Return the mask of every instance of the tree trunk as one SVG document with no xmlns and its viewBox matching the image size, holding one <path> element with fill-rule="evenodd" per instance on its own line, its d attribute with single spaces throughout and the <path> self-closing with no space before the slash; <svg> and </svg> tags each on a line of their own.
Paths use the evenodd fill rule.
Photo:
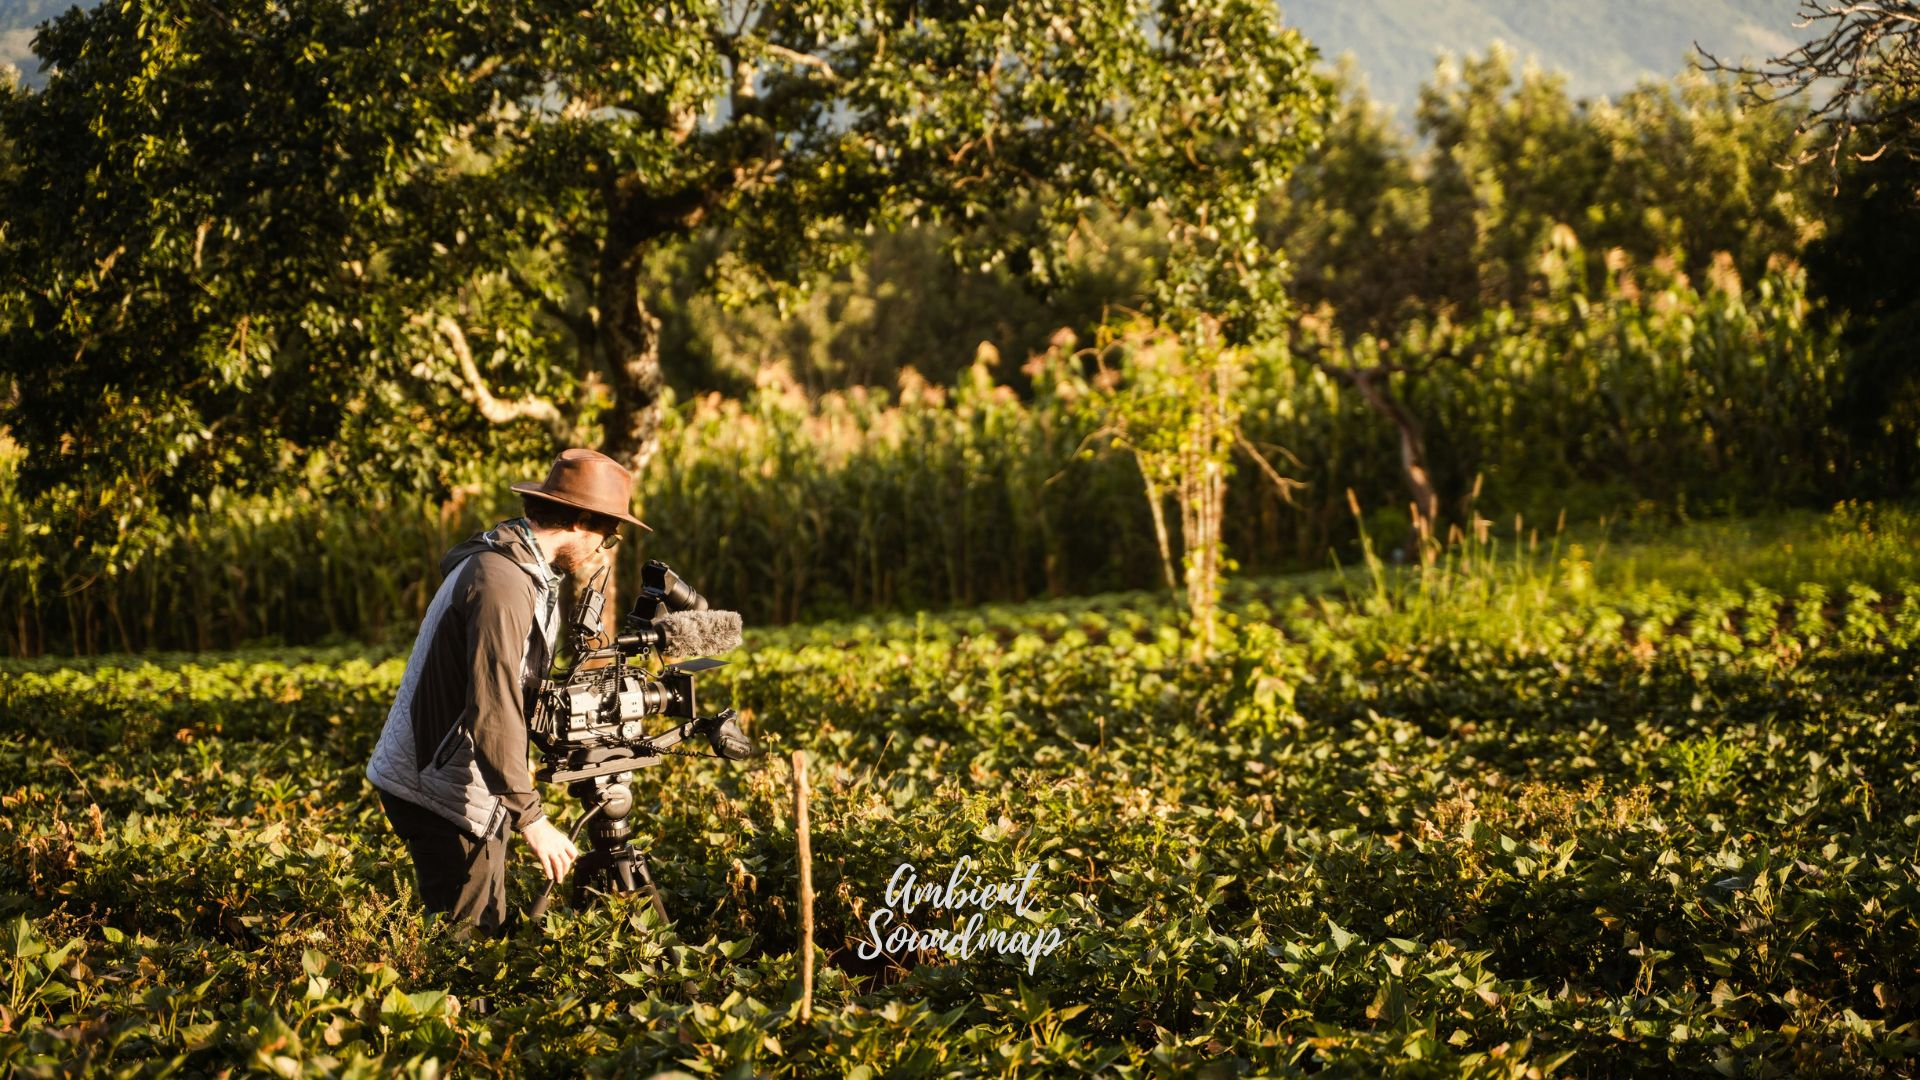
<svg viewBox="0 0 1920 1080">
<path fill-rule="evenodd" d="M 1413 498 L 1417 519 L 1414 527 L 1423 536 L 1430 535 L 1438 509 L 1438 500 L 1430 479 L 1423 436 L 1417 422 L 1384 387 L 1385 373 L 1377 369 L 1356 370 L 1333 368 L 1337 373 L 1345 375 L 1361 393 L 1371 408 L 1393 423 L 1397 431 L 1401 466 Z"/>
<path fill-rule="evenodd" d="M 660 408 L 664 384 L 659 345 L 660 320 L 647 307 L 639 289 L 640 248 L 610 242 L 602 261 L 598 287 L 599 319 L 596 345 L 613 393 L 613 403 L 602 413 L 603 429 L 601 451 L 630 469 L 637 483 L 658 447 Z M 611 560 L 604 588 L 606 630 L 617 635 L 623 616 L 618 560 Z"/>
<path fill-rule="evenodd" d="M 623 257 L 611 257 L 602 268 L 599 290 L 600 325 L 599 348 L 613 393 L 613 403 L 603 416 L 602 451 L 639 475 L 658 448 L 660 400 L 664 386 L 659 347 L 660 321 L 647 307 L 638 287 L 639 251 L 630 251 Z"/>
<path fill-rule="evenodd" d="M 703 180 L 671 192 L 655 192 L 639 177 L 629 175 L 611 183 L 603 193 L 608 224 L 598 252 L 596 291 L 599 356 L 610 379 L 614 402 L 605 415 L 602 451 L 640 474 L 658 448 L 660 400 L 664 385 L 659 349 L 660 320 L 648 310 L 641 286 L 644 256 L 666 237 L 685 235 L 704 221 L 709 204 L 726 186 Z M 694 117 L 684 117 L 685 131 L 691 131 Z"/>
<path fill-rule="evenodd" d="M 640 177 L 630 175 L 611 182 L 603 192 L 608 224 L 597 255 L 595 293 L 598 309 L 595 323 L 597 356 L 612 388 L 613 403 L 602 415 L 602 452 L 629 468 L 638 482 L 658 449 L 664 380 L 660 354 L 660 320 L 648 308 L 641 287 L 643 257 L 664 237 L 682 235 L 699 226 L 720 188 L 703 181 L 667 194 L 652 191 Z M 625 613 L 618 602 L 618 560 L 612 560 L 604 590 L 608 631 L 615 633 Z M 678 140 L 691 133 L 696 119 L 691 113 L 673 118 Z"/>
</svg>

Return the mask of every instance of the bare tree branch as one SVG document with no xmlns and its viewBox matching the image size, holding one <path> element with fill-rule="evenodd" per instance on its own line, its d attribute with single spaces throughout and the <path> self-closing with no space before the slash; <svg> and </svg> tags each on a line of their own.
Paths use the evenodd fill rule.
<svg viewBox="0 0 1920 1080">
<path fill-rule="evenodd" d="M 553 433 L 557 442 L 568 443 L 573 432 L 571 424 L 553 403 L 530 393 L 513 402 L 504 401 L 495 396 L 479 372 L 466 336 L 458 322 L 448 315 L 430 323 L 447 341 L 456 359 L 463 381 L 461 393 L 490 423 L 502 425 L 525 419 L 542 423 Z M 429 325 L 426 316 L 415 316 L 412 321 L 419 325 Z"/>
<path fill-rule="evenodd" d="M 837 74 L 829 62 L 821 57 L 799 51 L 770 42 L 760 44 L 761 49 L 768 54 L 791 64 L 808 68 L 818 72 L 829 82 L 837 81 Z"/>
<path fill-rule="evenodd" d="M 1917 122 L 1920 118 L 1920 0 L 1879 0 L 1875 2 L 1842 2 L 1838 0 L 1801 0 L 1796 29 L 1816 29 L 1818 36 L 1758 66 L 1725 62 L 1695 43 L 1701 70 L 1731 74 L 1741 78 L 1753 100 L 1769 105 L 1804 94 L 1811 102 L 1807 115 L 1797 127 L 1796 136 L 1821 131 L 1820 143 L 1798 154 L 1785 165 L 1790 168 L 1823 157 L 1837 174 L 1841 154 L 1857 136 L 1872 142 L 1870 149 L 1851 151 L 1849 157 L 1871 161 L 1894 143 L 1906 143 L 1913 153 Z"/>
<path fill-rule="evenodd" d="M 1297 480 L 1282 476 L 1272 464 L 1236 426 L 1234 434 L 1237 443 L 1258 465 L 1271 482 L 1275 484 L 1283 501 L 1293 506 L 1292 494 L 1294 490 L 1304 489 L 1309 485 Z"/>
<path fill-rule="evenodd" d="M 1315 367 L 1352 385 L 1371 409 L 1391 423 L 1397 431 L 1403 475 L 1414 497 L 1416 524 L 1430 528 L 1438 512 L 1438 497 L 1432 485 L 1423 433 L 1419 424 L 1385 385 L 1386 377 L 1396 373 L 1421 373 L 1426 368 L 1384 363 L 1363 368 L 1334 364 L 1324 358 L 1324 350 L 1318 342 L 1306 341 L 1295 345 Z"/>
</svg>

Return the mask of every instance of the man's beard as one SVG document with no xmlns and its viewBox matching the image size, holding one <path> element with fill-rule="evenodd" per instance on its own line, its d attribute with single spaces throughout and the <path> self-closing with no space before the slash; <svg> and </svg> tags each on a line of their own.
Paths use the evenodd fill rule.
<svg viewBox="0 0 1920 1080">
<path fill-rule="evenodd" d="M 582 540 L 569 542 L 558 548 L 549 560 L 550 567 L 556 571 L 577 578 L 583 578 L 598 570 L 607 560 L 596 558 L 601 549 L 593 542 Z"/>
</svg>

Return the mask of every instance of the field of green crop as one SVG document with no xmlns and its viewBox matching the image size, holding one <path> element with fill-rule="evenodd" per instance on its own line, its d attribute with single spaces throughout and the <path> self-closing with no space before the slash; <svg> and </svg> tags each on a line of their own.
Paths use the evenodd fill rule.
<svg viewBox="0 0 1920 1080">
<path fill-rule="evenodd" d="M 1190 663 L 1173 608 L 1145 593 L 755 633 L 716 686 L 773 752 L 747 764 L 677 760 L 641 776 L 639 821 L 674 923 L 663 927 L 640 901 L 551 914 L 542 933 L 463 944 L 414 912 L 408 864 L 360 776 L 401 662 L 344 650 L 7 663 L 0 677 L 0 765 L 8 843 L 0 885 L 0 1073 L 381 1075 L 397 1070 L 485 1075 L 1038 1075 L 1097 1069 L 1139 1076 L 1340 1073 L 1352 1075 L 1908 1075 L 1920 1049 L 1920 518 L 1909 511 L 1846 506 L 1824 517 L 1696 529 L 1637 547 L 1541 545 L 1515 559 L 1488 538 L 1427 568 L 1238 583 L 1229 593 L 1233 644 L 1212 662 Z M 1029 916 L 991 912 L 989 926 L 1061 933 L 1050 955 L 861 955 L 870 919 L 901 862 L 938 881 L 965 856 L 991 881 L 1034 871 Z M 794 748 L 812 754 L 812 853 L 821 964 L 810 1023 L 799 1018 L 795 843 L 787 758 Z M 919 908 L 907 922 L 944 930 L 965 914 Z M 532 861 L 516 860 L 512 884 L 523 899 L 537 884 Z"/>
</svg>

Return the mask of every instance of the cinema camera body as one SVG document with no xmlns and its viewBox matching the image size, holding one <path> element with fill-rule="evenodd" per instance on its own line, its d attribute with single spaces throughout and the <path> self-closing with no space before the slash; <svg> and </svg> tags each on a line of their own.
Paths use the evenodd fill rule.
<svg viewBox="0 0 1920 1080">
<path fill-rule="evenodd" d="M 643 568 L 639 596 L 619 631 L 610 637 L 604 629 L 604 572 L 580 593 L 572 626 L 573 661 L 563 674 L 544 682 L 528 729 L 545 762 L 535 775 L 544 782 L 565 783 L 587 811 L 572 831 L 576 844 L 582 827 L 589 827 L 593 847 L 574 864 L 574 900 L 577 905 L 602 892 L 634 892 L 643 884 L 663 919 L 667 914 L 642 857 L 631 847 L 632 774 L 674 756 L 710 756 L 740 761 L 758 753 L 730 708 L 706 716 L 699 713 L 695 675 L 725 665 L 708 655 L 739 647 L 742 621 L 736 612 L 711 610 L 704 598 L 662 562 L 652 561 Z M 544 913 L 551 894 L 551 883 L 531 911 L 535 920 Z M 703 740 L 711 752 L 685 749 Z M 680 721 L 662 728 L 656 720 Z M 666 658 L 687 658 L 667 665 Z"/>
</svg>

